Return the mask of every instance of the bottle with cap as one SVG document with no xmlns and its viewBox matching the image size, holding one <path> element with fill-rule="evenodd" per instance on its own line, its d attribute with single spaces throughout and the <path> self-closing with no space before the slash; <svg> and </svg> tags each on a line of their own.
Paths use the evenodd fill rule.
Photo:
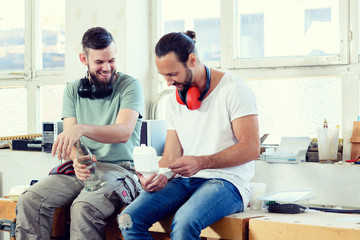
<svg viewBox="0 0 360 240">
<path fill-rule="evenodd" d="M 326 119 L 324 119 L 323 128 L 328 128 L 328 125 Z"/>
</svg>

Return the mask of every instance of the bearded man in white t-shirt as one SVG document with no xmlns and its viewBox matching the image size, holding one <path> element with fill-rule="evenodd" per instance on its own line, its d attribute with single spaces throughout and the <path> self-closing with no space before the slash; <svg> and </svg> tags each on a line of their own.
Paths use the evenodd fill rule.
<svg viewBox="0 0 360 240">
<path fill-rule="evenodd" d="M 159 73 L 163 75 L 168 85 L 177 87 L 174 96 L 170 96 L 166 107 L 167 133 L 164 151 L 163 155 L 159 163 L 160 167 L 167 167 L 175 174 L 169 179 L 164 175 L 156 176 L 156 174 L 147 178 L 138 173 L 141 182 L 144 190 L 137 199 L 124 209 L 118 217 L 119 226 L 125 239 L 152 239 L 148 231 L 152 224 L 171 214 L 175 213 L 171 228 L 171 239 L 176 240 L 187 239 L 199 239 L 201 230 L 227 215 L 243 211 L 251 197 L 249 182 L 254 174 L 254 160 L 258 158 L 260 147 L 256 102 L 254 95 L 244 81 L 230 74 L 207 68 L 199 59 L 195 45 L 195 31 L 168 33 L 160 39 L 155 48 L 156 56 L 155 60 Z"/>
</svg>

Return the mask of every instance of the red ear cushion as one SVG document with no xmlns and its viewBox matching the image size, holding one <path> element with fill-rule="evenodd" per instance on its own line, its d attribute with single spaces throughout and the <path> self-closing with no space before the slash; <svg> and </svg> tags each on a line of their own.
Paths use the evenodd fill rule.
<svg viewBox="0 0 360 240">
<path fill-rule="evenodd" d="M 176 90 L 176 99 L 179 104 L 185 105 L 185 104 L 181 99 L 180 94 L 179 96 L 179 92 L 180 91 Z"/>
<path fill-rule="evenodd" d="M 189 110 L 195 110 L 199 108 L 201 104 L 201 101 L 199 101 L 200 93 L 197 87 L 193 86 L 191 87 L 190 87 L 187 93 L 186 98 L 186 104 Z"/>
</svg>

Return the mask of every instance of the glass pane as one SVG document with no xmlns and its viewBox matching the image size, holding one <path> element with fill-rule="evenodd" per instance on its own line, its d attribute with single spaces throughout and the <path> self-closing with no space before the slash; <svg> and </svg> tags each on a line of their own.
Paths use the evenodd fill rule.
<svg viewBox="0 0 360 240">
<path fill-rule="evenodd" d="M 39 4 L 40 12 L 40 18 L 42 41 L 42 63 L 39 69 L 45 69 L 64 68 L 65 42 L 65 0 L 54 0 L 50 1 L 46 0 L 40 0 Z"/>
<path fill-rule="evenodd" d="M 161 14 L 162 20 L 162 35 L 170 32 L 191 30 L 195 31 L 197 36 L 196 45 L 199 52 L 200 61 L 220 61 L 220 0 L 200 0 L 194 1 L 186 0 L 182 1 L 174 0 L 164 0 L 162 3 L 162 10 Z"/>
<path fill-rule="evenodd" d="M 238 0 L 238 58 L 288 57 L 289 56 L 318 56 L 335 55 L 339 53 L 340 46 L 339 33 L 339 0 L 333 0 L 329 1 L 317 0 L 310 1 L 306 0 L 275 0 L 271 1 L 259 0 Z"/>
<path fill-rule="evenodd" d="M 0 110 L 1 114 L 0 121 L 0 136 L 7 136 L 22 135 L 27 134 L 27 93 L 25 88 L 0 88 Z"/>
<path fill-rule="evenodd" d="M 41 115 L 41 122 L 44 121 L 56 121 L 61 120 L 61 116 L 63 103 L 63 94 L 65 87 L 65 85 L 57 86 L 44 86 L 40 87 L 40 91 Z"/>
<path fill-rule="evenodd" d="M 271 133 L 265 142 L 278 144 L 281 137 L 292 136 L 302 136 L 317 137 L 316 129 L 322 126 L 324 119 L 326 119 L 329 127 L 336 127 L 336 125 L 341 125 L 342 116 L 341 97 L 341 78 L 325 78 L 321 79 L 318 78 L 314 79 L 293 79 L 271 80 L 257 80 L 247 81 L 256 96 L 259 116 L 260 134 Z"/>
<path fill-rule="evenodd" d="M 0 0 L 1 7 L 0 10 L 0 71 L 24 71 L 24 55 L 25 51 L 24 40 L 25 8 L 25 0 L 16 0 L 10 1 Z"/>
<path fill-rule="evenodd" d="M 213 18 L 211 19 L 194 19 L 194 30 L 197 34 L 197 48 L 200 55 L 200 59 L 203 59 L 205 61 L 220 61 L 220 18 Z"/>
<path fill-rule="evenodd" d="M 264 15 L 265 14 L 261 13 L 253 14 L 242 14 L 240 17 L 240 34 L 239 51 L 241 58 L 247 58 L 264 57 Z"/>
</svg>

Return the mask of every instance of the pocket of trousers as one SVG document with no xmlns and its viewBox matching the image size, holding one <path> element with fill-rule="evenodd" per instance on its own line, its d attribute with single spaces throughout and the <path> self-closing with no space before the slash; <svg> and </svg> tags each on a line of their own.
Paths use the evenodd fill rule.
<svg viewBox="0 0 360 240">
<path fill-rule="evenodd" d="M 115 189 L 109 193 L 106 193 L 105 196 L 107 198 L 112 202 L 120 202 L 120 206 L 128 205 L 133 199 L 131 195 L 131 192 L 125 181 L 125 179 L 117 179 L 118 183 Z"/>
</svg>

